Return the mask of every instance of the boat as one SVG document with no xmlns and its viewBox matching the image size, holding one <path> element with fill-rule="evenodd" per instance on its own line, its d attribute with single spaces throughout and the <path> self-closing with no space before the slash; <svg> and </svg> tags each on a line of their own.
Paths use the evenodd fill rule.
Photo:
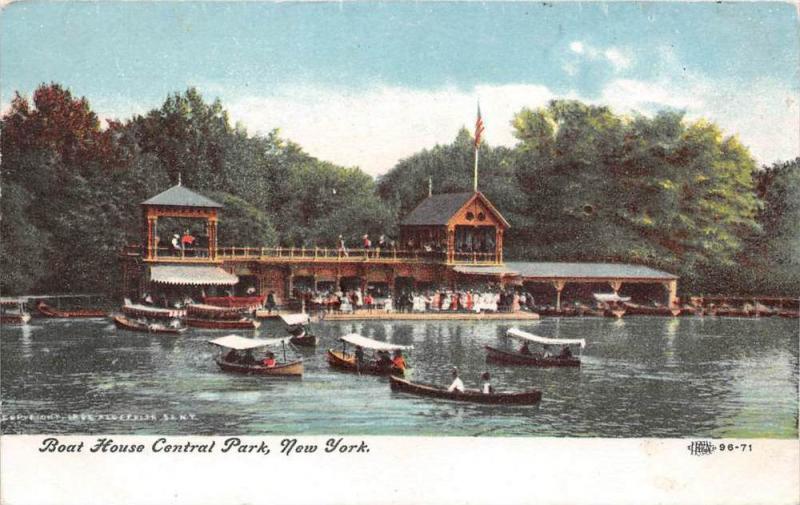
<svg viewBox="0 0 800 505">
<path fill-rule="evenodd" d="M 308 326 L 310 319 L 307 313 L 298 313 L 296 314 L 286 314 L 280 315 L 281 321 L 287 326 L 287 330 L 292 336 L 289 341 L 294 345 L 302 347 L 316 347 L 318 340 L 316 336 L 310 333 Z"/>
<path fill-rule="evenodd" d="M 21 298 L 0 298 L 0 324 L 5 325 L 11 325 L 18 326 L 25 325 L 29 322 L 31 318 L 30 314 L 26 311 L 25 306 L 26 300 Z"/>
<path fill-rule="evenodd" d="M 683 309 L 677 306 L 668 307 L 661 305 L 655 305 L 651 306 L 635 304 L 630 302 L 625 302 L 622 304 L 626 311 L 625 314 L 632 315 L 663 316 L 671 316 L 676 317 L 680 315 Z"/>
<path fill-rule="evenodd" d="M 122 308 L 122 313 L 129 317 L 134 318 L 161 319 L 168 320 L 186 318 L 186 310 L 182 309 L 162 308 L 146 305 L 132 303 L 127 298 Z"/>
<path fill-rule="evenodd" d="M 45 317 L 52 318 L 90 318 L 105 317 L 108 315 L 105 311 L 84 309 L 78 310 L 61 310 L 53 308 L 43 301 L 39 301 L 36 305 L 36 308 L 39 314 Z"/>
<path fill-rule="evenodd" d="M 187 313 L 187 317 L 220 320 L 232 320 L 237 321 L 241 319 L 247 311 L 247 309 L 237 308 L 223 307 L 205 304 L 189 304 L 186 309 Z"/>
<path fill-rule="evenodd" d="M 261 323 L 258 321 L 243 317 L 238 320 L 223 320 L 196 318 L 187 318 L 186 321 L 187 326 L 192 327 L 208 329 L 256 329 L 260 327 Z"/>
<path fill-rule="evenodd" d="M 246 309 L 249 311 L 253 311 L 262 308 L 266 297 L 264 296 L 227 296 L 223 297 L 203 297 L 203 304 L 221 307 Z"/>
<path fill-rule="evenodd" d="M 290 361 L 286 359 L 286 344 L 289 338 L 263 339 L 257 339 L 247 338 L 236 335 L 229 335 L 208 341 L 212 344 L 228 351 L 225 355 L 216 357 L 215 362 L 222 371 L 250 375 L 255 375 L 271 377 L 301 377 L 304 371 L 304 367 L 302 359 Z M 248 363 L 239 360 L 232 360 L 233 356 L 243 351 L 249 354 L 256 349 L 274 347 L 280 345 L 283 349 L 283 362 L 275 362 L 274 366 L 267 366 L 258 362 Z"/>
<path fill-rule="evenodd" d="M 113 316 L 114 323 L 117 328 L 129 331 L 133 331 L 147 333 L 166 334 L 179 335 L 187 331 L 187 327 L 173 327 L 158 323 L 149 323 L 130 319 L 124 316 L 118 315 Z"/>
<path fill-rule="evenodd" d="M 579 354 L 581 349 L 585 348 L 586 344 L 585 339 L 561 339 L 542 337 L 512 327 L 506 332 L 507 337 L 522 340 L 526 344 L 533 343 L 543 347 L 542 352 L 532 352 L 528 354 L 517 351 L 504 350 L 489 346 L 485 346 L 487 353 L 487 361 L 505 365 L 533 366 L 538 367 L 576 367 L 581 365 L 580 356 L 572 354 L 571 347 L 576 346 Z M 562 350 L 562 354 L 550 355 L 548 351 L 549 346 L 559 346 Z M 564 353 L 563 349 L 568 349 L 570 353 Z"/>
<path fill-rule="evenodd" d="M 631 297 L 622 297 L 615 293 L 595 293 L 592 295 L 604 312 L 604 317 L 611 317 L 620 318 L 625 314 L 626 309 L 623 303 L 630 301 Z"/>
<path fill-rule="evenodd" d="M 382 364 L 377 360 L 371 360 L 358 364 L 354 353 L 348 353 L 346 347 L 348 343 L 355 346 L 376 351 L 400 351 L 413 349 L 413 346 L 408 346 L 388 343 L 375 340 L 353 333 L 339 337 L 343 343 L 343 347 L 341 351 L 330 349 L 327 352 L 327 356 L 328 362 L 331 367 L 339 370 L 363 374 L 378 375 L 391 375 L 404 376 L 404 370 L 395 367 L 390 364 L 386 365 Z"/>
<path fill-rule="evenodd" d="M 483 393 L 478 390 L 467 389 L 462 392 L 456 391 L 451 392 L 444 388 L 424 384 L 414 383 L 399 377 L 390 376 L 390 386 L 392 391 L 428 397 L 455 401 L 486 404 L 513 405 L 534 405 L 541 401 L 542 395 L 540 390 L 534 390 L 512 393 L 505 392 Z"/>
</svg>

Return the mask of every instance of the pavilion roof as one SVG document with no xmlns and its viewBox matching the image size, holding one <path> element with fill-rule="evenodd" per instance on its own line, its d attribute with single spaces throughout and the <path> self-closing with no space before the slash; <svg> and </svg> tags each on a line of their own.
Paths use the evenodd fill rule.
<svg viewBox="0 0 800 505">
<path fill-rule="evenodd" d="M 677 275 L 640 265 L 613 263 L 580 263 L 558 262 L 506 262 L 506 267 L 518 273 L 522 278 L 587 278 L 610 279 L 639 279 L 670 280 L 677 279 Z"/>
<path fill-rule="evenodd" d="M 445 193 L 430 196 L 424 200 L 402 220 L 401 225 L 408 226 L 443 226 L 448 224 L 452 217 L 475 197 L 481 199 L 488 209 L 495 214 L 500 221 L 508 227 L 508 224 L 499 212 L 483 194 L 479 192 L 462 192 L 458 193 Z"/>
<path fill-rule="evenodd" d="M 215 208 L 222 208 L 222 205 L 179 184 L 178 184 L 141 203 L 141 205 L 150 206 L 165 206 L 188 207 Z"/>
</svg>

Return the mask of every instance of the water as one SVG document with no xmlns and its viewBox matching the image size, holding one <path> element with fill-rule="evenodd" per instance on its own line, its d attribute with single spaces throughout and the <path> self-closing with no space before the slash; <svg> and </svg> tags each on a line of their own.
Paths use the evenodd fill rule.
<svg viewBox="0 0 800 505">
<path fill-rule="evenodd" d="M 1 361 L 2 431 L 8 434 L 66 433 L 187 434 L 221 435 L 238 434 L 315 434 L 627 437 L 753 437 L 794 438 L 798 436 L 798 321 L 785 319 L 665 318 L 631 317 L 618 321 L 606 319 L 549 319 L 517 326 L 544 336 L 587 339 L 580 369 L 513 368 L 485 364 L 484 344 L 499 346 L 509 322 L 403 322 L 325 323 L 312 326 L 322 341 L 316 351 L 301 352 L 306 364 L 303 380 L 277 380 L 222 373 L 213 362 L 214 350 L 205 340 L 228 333 L 194 329 L 183 336 L 144 335 L 116 330 L 108 320 L 61 321 L 36 319 L 30 327 L 5 327 L 0 330 Z M 467 387 L 478 387 L 480 372 L 490 370 L 496 390 L 542 389 L 543 399 L 539 406 L 481 406 L 421 398 L 391 392 L 386 378 L 353 375 L 330 370 L 323 351 L 337 345 L 336 337 L 352 330 L 373 338 L 416 346 L 409 358 L 412 380 L 447 385 L 451 366 L 458 366 Z M 257 333 L 274 337 L 280 326 L 267 322 Z"/>
</svg>

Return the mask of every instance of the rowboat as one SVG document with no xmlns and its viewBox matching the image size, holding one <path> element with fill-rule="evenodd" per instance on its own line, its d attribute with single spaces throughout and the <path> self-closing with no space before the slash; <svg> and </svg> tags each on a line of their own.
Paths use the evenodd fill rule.
<svg viewBox="0 0 800 505">
<path fill-rule="evenodd" d="M 405 393 L 434 398 L 456 401 L 486 404 L 513 405 L 534 405 L 541 401 L 542 395 L 540 389 L 514 393 L 482 393 L 481 391 L 468 389 L 462 392 L 456 391 L 451 392 L 446 389 L 430 385 L 414 383 L 398 377 L 390 376 L 390 386 L 392 391 Z"/>
<path fill-rule="evenodd" d="M 307 313 L 298 313 L 296 314 L 284 314 L 279 316 L 281 320 L 287 327 L 287 331 L 292 335 L 290 342 L 294 345 L 302 347 L 316 347 L 318 340 L 316 336 L 310 333 L 308 329 L 308 323 L 311 321 Z"/>
<path fill-rule="evenodd" d="M 80 310 L 64 310 L 54 309 L 43 301 L 39 301 L 36 305 L 36 308 L 40 315 L 50 318 L 87 318 L 106 317 L 107 315 L 106 311 L 94 310 L 88 310 L 84 309 Z"/>
<path fill-rule="evenodd" d="M 166 334 L 179 335 L 187 331 L 187 327 L 172 327 L 157 323 L 148 323 L 132 320 L 124 316 L 115 315 L 117 316 L 113 316 L 114 323 L 117 328 L 129 331 L 148 333 Z"/>
<path fill-rule="evenodd" d="M 186 320 L 187 326 L 192 327 L 208 329 L 256 329 L 261 326 L 261 322 L 246 318 L 242 318 L 238 320 L 220 320 L 196 318 L 187 318 Z"/>
<path fill-rule="evenodd" d="M 185 318 L 187 310 L 166 308 L 162 308 L 139 304 L 133 304 L 128 300 L 126 299 L 121 311 L 127 316 L 134 318 L 163 319 L 168 320 Z"/>
<path fill-rule="evenodd" d="M 571 347 L 576 346 L 579 352 L 586 346 L 585 339 L 561 339 L 542 337 L 514 328 L 507 330 L 506 337 L 519 339 L 525 343 L 524 349 L 527 349 L 528 344 L 532 343 L 543 347 L 541 352 L 526 352 L 503 350 L 486 345 L 487 361 L 499 364 L 508 365 L 544 367 L 576 367 L 581 365 L 580 357 L 572 354 Z M 550 346 L 557 346 L 561 347 L 561 353 L 554 355 L 549 353 Z"/>
<path fill-rule="evenodd" d="M 671 307 L 663 306 L 652 306 L 640 305 L 628 302 L 623 304 L 626 310 L 626 314 L 631 315 L 665 316 L 677 316 L 681 314 L 682 310 L 680 307 L 675 306 Z"/>
<path fill-rule="evenodd" d="M 25 299 L 9 298 L 0 299 L 0 324 L 5 325 L 11 325 L 18 326 L 27 324 L 31 317 L 29 313 L 25 309 Z"/>
<path fill-rule="evenodd" d="M 621 318 L 625 313 L 626 309 L 623 303 L 630 301 L 630 297 L 622 297 L 615 293 L 594 293 L 593 296 L 603 310 L 605 317 Z"/>
<path fill-rule="evenodd" d="M 346 347 L 348 343 L 358 348 L 389 352 L 394 351 L 412 350 L 414 346 L 406 346 L 378 341 L 352 333 L 339 338 L 344 343 L 341 352 L 331 349 L 327 350 L 327 359 L 330 366 L 339 370 L 357 373 L 375 375 L 393 375 L 404 376 L 404 370 L 394 367 L 391 362 L 385 364 L 375 359 L 358 363 L 355 353 L 348 353 Z"/>
<path fill-rule="evenodd" d="M 223 350 L 229 351 L 224 355 L 216 357 L 215 362 L 222 371 L 250 375 L 256 375 L 268 377 L 301 377 L 304 371 L 304 367 L 302 359 L 290 361 L 286 359 L 286 344 L 289 338 L 263 339 L 255 339 L 247 338 L 236 335 L 229 335 L 208 341 Z M 268 366 L 258 362 L 252 355 L 254 349 L 275 347 L 279 345 L 283 348 L 283 362 L 274 362 L 274 366 Z M 244 356 L 238 355 L 242 351 L 246 352 Z"/>
<path fill-rule="evenodd" d="M 228 320 L 240 320 L 243 316 L 243 310 L 245 313 L 248 309 L 225 307 L 203 304 L 189 304 L 187 307 L 187 317 L 199 319 Z"/>
<path fill-rule="evenodd" d="M 250 310 L 255 310 L 263 307 L 266 296 L 227 296 L 223 297 L 203 297 L 203 304 L 221 307 L 236 308 L 242 308 Z"/>
</svg>

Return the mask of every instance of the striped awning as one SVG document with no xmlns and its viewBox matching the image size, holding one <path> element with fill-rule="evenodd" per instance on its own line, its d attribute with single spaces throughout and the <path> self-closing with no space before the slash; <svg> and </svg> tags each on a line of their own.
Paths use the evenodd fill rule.
<svg viewBox="0 0 800 505">
<path fill-rule="evenodd" d="M 151 267 L 150 273 L 151 281 L 158 283 L 176 285 L 233 285 L 239 282 L 238 276 L 229 273 L 221 268 L 214 266 L 182 265 L 157 265 Z"/>
</svg>

